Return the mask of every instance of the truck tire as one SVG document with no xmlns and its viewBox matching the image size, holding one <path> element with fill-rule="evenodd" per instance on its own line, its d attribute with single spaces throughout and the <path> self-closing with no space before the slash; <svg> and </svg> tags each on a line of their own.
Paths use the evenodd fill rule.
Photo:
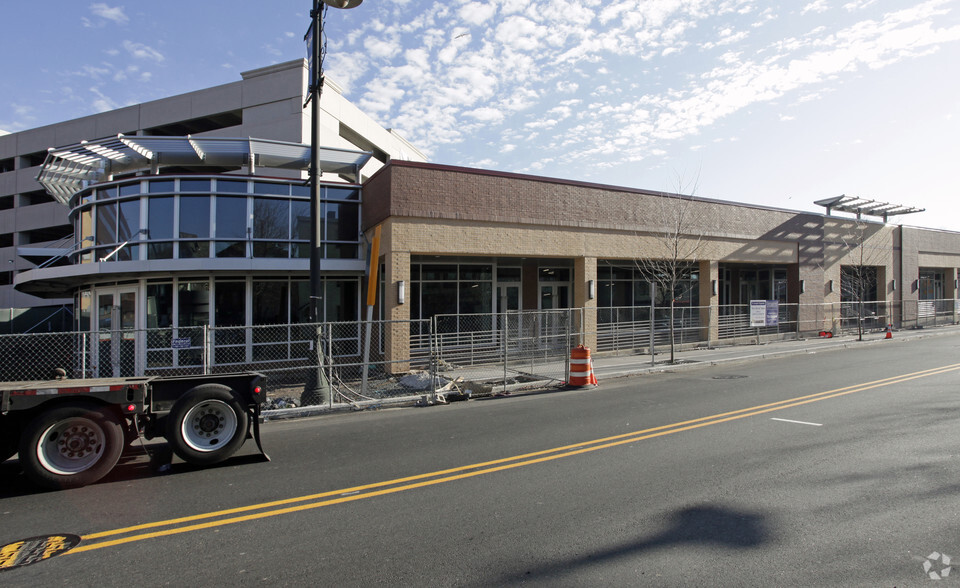
<svg viewBox="0 0 960 588">
<path fill-rule="evenodd" d="M 118 416 L 109 410 L 89 404 L 68 404 L 53 408 L 36 416 L 24 430 L 19 449 L 19 458 L 25 474 L 33 483 L 47 488 L 60 489 L 80 487 L 95 482 L 112 470 L 121 455 L 124 440 L 123 427 Z"/>
<path fill-rule="evenodd" d="M 232 455 L 244 443 L 248 426 L 248 415 L 235 394 L 228 387 L 217 384 L 207 384 L 196 387 L 178 400 L 167 417 L 167 439 L 175 453 L 186 462 L 201 465 L 207 465 L 220 462 Z"/>
<path fill-rule="evenodd" d="M 2 463 L 17 453 L 17 447 L 15 441 L 12 439 L 8 439 L 6 435 L 2 432 L 0 432 L 0 463 Z"/>
<path fill-rule="evenodd" d="M 0 463 L 2 463 L 17 453 L 17 441 L 19 437 L 19 433 L 18 428 L 13 420 L 0 415 Z"/>
</svg>

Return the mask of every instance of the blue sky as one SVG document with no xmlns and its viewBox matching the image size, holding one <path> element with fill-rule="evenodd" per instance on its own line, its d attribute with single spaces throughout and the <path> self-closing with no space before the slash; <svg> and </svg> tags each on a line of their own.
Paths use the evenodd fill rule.
<svg viewBox="0 0 960 588">
<path fill-rule="evenodd" d="M 925 208 L 927 212 L 897 218 L 905 224 L 960 230 L 960 140 L 960 0 L 494 0 L 366 0 L 353 10 L 328 10 L 326 73 L 344 87 L 346 96 L 384 126 L 396 129 L 436 162 L 659 190 L 821 213 L 814 200 L 844 194 Z M 306 56 L 302 38 L 309 24 L 310 0 L 166 0 L 162 2 L 48 0 L 7 3 L 0 52 L 7 56 L 0 78 L 0 130 L 17 131 L 241 79 L 239 72 Z"/>
</svg>

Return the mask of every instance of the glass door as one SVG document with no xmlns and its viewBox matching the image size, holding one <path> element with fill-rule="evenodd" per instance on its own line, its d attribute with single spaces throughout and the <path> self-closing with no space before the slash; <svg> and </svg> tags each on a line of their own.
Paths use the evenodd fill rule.
<svg viewBox="0 0 960 588">
<path fill-rule="evenodd" d="M 522 327 L 522 317 L 519 313 L 520 307 L 520 300 L 521 284 L 510 282 L 498 282 L 496 289 L 496 296 L 497 310 L 500 315 L 497 320 L 500 322 L 502 331 L 508 342 L 519 340 Z"/>
<path fill-rule="evenodd" d="M 520 311 L 520 298 L 521 284 L 517 283 L 507 283 L 499 282 L 496 290 L 497 298 L 498 312 Z"/>
<path fill-rule="evenodd" d="M 540 288 L 540 295 L 539 310 L 549 310 L 569 308 L 569 285 L 563 284 L 547 284 L 541 283 Z"/>
<path fill-rule="evenodd" d="M 100 289 L 97 294 L 97 325 L 94 372 L 96 377 L 125 377 L 138 375 L 137 362 L 137 287 Z"/>
</svg>

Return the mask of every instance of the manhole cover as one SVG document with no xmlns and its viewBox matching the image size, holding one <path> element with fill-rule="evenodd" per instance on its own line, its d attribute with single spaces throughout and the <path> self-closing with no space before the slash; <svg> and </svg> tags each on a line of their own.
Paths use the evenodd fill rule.
<svg viewBox="0 0 960 588">
<path fill-rule="evenodd" d="M 78 545 L 81 540 L 79 536 L 73 535 L 46 535 L 25 539 L 0 546 L 0 571 L 21 567 L 51 558 L 66 552 Z"/>
<path fill-rule="evenodd" d="M 721 380 L 730 379 L 741 379 L 749 377 L 745 375 L 719 375 L 717 376 L 713 376 L 712 380 L 713 379 Z"/>
</svg>

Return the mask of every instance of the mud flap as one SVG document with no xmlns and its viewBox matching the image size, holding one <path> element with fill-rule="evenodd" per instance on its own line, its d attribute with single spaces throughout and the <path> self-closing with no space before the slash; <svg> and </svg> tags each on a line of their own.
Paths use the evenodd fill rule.
<svg viewBox="0 0 960 588">
<path fill-rule="evenodd" d="M 252 407 L 250 412 L 254 438 L 257 446 L 265 461 L 271 461 L 270 457 L 264 452 L 262 445 L 260 434 L 261 404 L 254 404 Z"/>
</svg>

